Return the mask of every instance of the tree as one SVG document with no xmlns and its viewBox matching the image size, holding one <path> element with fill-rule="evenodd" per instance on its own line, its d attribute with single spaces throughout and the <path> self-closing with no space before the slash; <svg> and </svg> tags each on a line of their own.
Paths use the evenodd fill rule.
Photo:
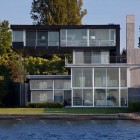
<svg viewBox="0 0 140 140">
<path fill-rule="evenodd" d="M 35 22 L 35 24 L 50 25 L 77 25 L 81 24 L 82 20 L 82 19 L 86 14 L 87 13 L 86 9 L 82 10 L 83 2 L 82 0 L 33 0 L 32 5 L 31 13 L 31 17 Z"/>
<path fill-rule="evenodd" d="M 5 20 L 1 22 L 0 23 L 0 55 L 2 55 L 6 53 L 11 52 L 10 43 L 11 45 L 11 31 L 9 29 L 9 22 Z"/>
<path fill-rule="evenodd" d="M 82 0 L 33 0 L 32 4 L 31 13 L 31 17 L 34 21 L 35 24 L 40 25 L 80 25 L 82 22 L 82 18 L 86 15 L 87 11 L 86 9 L 82 10 L 83 2 Z M 59 73 L 60 74 L 68 74 L 68 70 L 66 69 L 64 65 L 65 63 L 64 56 L 66 55 L 51 55 L 51 58 L 49 54 L 49 59 L 48 56 L 45 56 L 46 60 L 44 58 L 42 64 L 39 64 L 39 58 L 26 58 L 25 62 L 26 61 L 27 62 L 25 67 L 26 67 L 28 73 L 31 74 L 55 74 Z M 32 59 L 32 61 L 29 60 Z"/>
</svg>

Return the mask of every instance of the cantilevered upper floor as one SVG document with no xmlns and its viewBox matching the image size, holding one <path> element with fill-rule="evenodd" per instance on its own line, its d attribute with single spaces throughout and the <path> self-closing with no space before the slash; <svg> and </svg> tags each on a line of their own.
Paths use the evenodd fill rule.
<svg viewBox="0 0 140 140">
<path fill-rule="evenodd" d="M 113 50 L 119 54 L 120 50 L 120 25 L 117 25 L 111 24 L 109 25 L 11 25 L 12 35 L 12 47 L 15 51 L 20 52 L 32 53 L 36 52 L 49 53 L 67 53 L 72 52 L 73 49 L 80 49 L 95 50 L 100 49 L 109 50 Z"/>
</svg>

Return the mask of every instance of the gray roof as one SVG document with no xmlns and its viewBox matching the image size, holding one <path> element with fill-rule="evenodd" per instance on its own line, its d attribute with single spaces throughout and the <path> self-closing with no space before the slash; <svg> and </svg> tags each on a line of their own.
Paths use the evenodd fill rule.
<svg viewBox="0 0 140 140">
<path fill-rule="evenodd" d="M 32 79 L 37 80 L 39 80 L 42 79 L 40 80 L 45 79 L 49 79 L 47 80 L 52 79 L 71 79 L 71 75 L 26 75 L 26 79 L 29 80 L 34 80 Z"/>
</svg>

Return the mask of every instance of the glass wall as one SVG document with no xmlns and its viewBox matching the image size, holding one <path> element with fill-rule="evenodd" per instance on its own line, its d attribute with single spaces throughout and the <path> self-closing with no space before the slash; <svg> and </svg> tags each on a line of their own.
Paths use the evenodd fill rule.
<svg viewBox="0 0 140 140">
<path fill-rule="evenodd" d="M 83 82 L 83 87 L 92 87 L 93 83 L 92 82 L 92 69 L 90 68 L 83 68 L 83 80 L 82 78 Z"/>
<path fill-rule="evenodd" d="M 80 68 L 73 68 L 72 71 L 72 87 L 82 87 L 82 82 L 83 84 L 82 78 L 83 80 L 82 73 L 82 69 Z"/>
<path fill-rule="evenodd" d="M 68 29 L 67 32 L 67 46 L 87 46 L 87 30 L 85 29 Z"/>
<path fill-rule="evenodd" d="M 34 102 L 53 102 L 53 92 L 51 91 L 31 91 L 31 101 Z"/>
<path fill-rule="evenodd" d="M 106 68 L 95 68 L 94 71 L 94 86 L 97 87 L 106 87 Z"/>
<path fill-rule="evenodd" d="M 106 96 L 106 89 L 95 89 L 94 92 L 94 101 L 95 99 L 94 105 L 97 106 L 106 106 L 106 101 L 107 103 Z"/>
<path fill-rule="evenodd" d="M 116 44 L 116 31 L 113 29 L 90 29 L 89 32 L 89 46 L 115 46 Z"/>
<path fill-rule="evenodd" d="M 30 80 L 31 99 L 31 102 L 53 102 L 51 101 L 60 102 L 65 102 L 65 105 L 71 105 L 71 81 L 69 80 L 65 80 L 61 79 L 59 80 Z"/>
<path fill-rule="evenodd" d="M 84 69 L 78 68 L 73 68 L 72 71 L 72 86 L 75 87 L 92 87 L 92 68 L 82 68 Z"/>
<path fill-rule="evenodd" d="M 70 101 L 68 97 L 70 96 L 71 98 L 71 92 L 69 93 L 70 88 L 71 90 L 71 84 L 70 80 L 54 80 L 54 91 L 55 89 L 54 94 L 54 101 L 57 102 L 64 102 L 65 105 L 68 105 L 72 103 L 70 102 L 68 101 Z"/>
<path fill-rule="evenodd" d="M 119 68 L 108 68 L 107 71 L 107 86 L 110 87 L 118 87 L 119 85 Z"/>
<path fill-rule="evenodd" d="M 121 85 L 122 81 L 127 81 L 127 77 L 123 75 L 126 71 L 127 74 L 127 68 L 72 68 L 72 79 L 73 99 L 73 106 L 85 106 L 106 107 L 110 107 L 127 106 L 127 84 L 123 84 L 123 86 Z M 94 78 L 93 76 L 94 74 Z"/>
<path fill-rule="evenodd" d="M 93 90 L 91 89 L 83 89 L 83 106 L 93 106 Z"/>
<path fill-rule="evenodd" d="M 116 46 L 116 30 L 114 29 L 62 29 L 61 32 L 61 46 Z"/>
<path fill-rule="evenodd" d="M 107 92 L 107 106 L 119 106 L 119 90 L 117 89 L 108 89 Z"/>
<path fill-rule="evenodd" d="M 59 46 L 59 32 L 53 32 L 55 31 L 51 32 L 49 30 L 48 35 L 48 46 Z"/>
<path fill-rule="evenodd" d="M 123 107 L 127 106 L 128 102 L 128 98 L 127 89 L 121 89 L 121 106 L 125 106 Z"/>
<path fill-rule="evenodd" d="M 26 31 L 26 45 L 29 46 L 44 46 L 42 47 L 51 46 L 59 46 L 59 32 L 57 31 Z"/>
<path fill-rule="evenodd" d="M 30 88 L 31 90 L 38 89 L 53 89 L 53 81 L 51 80 L 31 80 L 30 83 Z"/>
<path fill-rule="evenodd" d="M 48 45 L 47 41 L 48 43 L 48 35 L 47 31 L 37 31 L 37 46 L 47 46 Z"/>
<path fill-rule="evenodd" d="M 95 64 L 108 64 L 109 62 L 109 52 L 107 51 L 89 51 L 91 52 L 87 51 L 76 51 L 76 49 L 73 53 L 73 60 L 74 62 L 72 63 L 77 64 L 92 64 L 90 63 Z"/>
<path fill-rule="evenodd" d="M 23 31 L 13 31 L 13 42 L 23 42 Z"/>
<path fill-rule="evenodd" d="M 36 31 L 26 31 L 26 45 L 29 46 L 37 46 L 37 45 L 36 42 L 37 44 L 36 37 Z"/>
<path fill-rule="evenodd" d="M 127 69 L 126 68 L 122 68 L 120 69 L 121 81 L 121 87 L 126 87 L 127 85 L 127 79 L 126 81 L 127 77 Z"/>
<path fill-rule="evenodd" d="M 73 89 L 73 106 L 82 106 L 83 105 L 82 100 L 82 89 Z"/>
</svg>

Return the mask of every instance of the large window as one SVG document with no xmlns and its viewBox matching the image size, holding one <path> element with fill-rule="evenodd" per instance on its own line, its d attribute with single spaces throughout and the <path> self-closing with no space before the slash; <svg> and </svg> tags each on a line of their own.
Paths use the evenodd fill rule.
<svg viewBox="0 0 140 140">
<path fill-rule="evenodd" d="M 126 87 L 127 85 L 127 69 L 126 68 L 122 68 L 120 69 L 121 83 L 121 87 Z"/>
<path fill-rule="evenodd" d="M 95 106 L 106 106 L 106 101 L 107 103 L 106 96 L 106 89 L 95 89 L 94 92 L 94 94 Z"/>
<path fill-rule="evenodd" d="M 113 29 L 90 29 L 89 32 L 89 46 L 115 46 L 116 44 L 116 31 Z"/>
<path fill-rule="evenodd" d="M 30 89 L 53 89 L 53 81 L 51 80 L 31 80 L 30 83 Z"/>
<path fill-rule="evenodd" d="M 26 31 L 26 46 L 36 46 L 37 45 L 36 42 L 37 44 L 36 37 L 36 31 Z"/>
<path fill-rule="evenodd" d="M 94 71 L 94 86 L 97 87 L 106 87 L 106 68 L 95 68 Z"/>
<path fill-rule="evenodd" d="M 127 80 L 126 73 L 127 69 L 125 68 L 80 68 L 72 68 L 72 77 L 73 101 L 73 105 L 76 106 L 107 106 L 112 107 L 123 106 L 127 106 L 127 85 L 125 84 Z M 78 100 L 81 103 L 79 104 L 78 105 Z M 123 84 L 122 82 L 123 80 Z M 93 100 L 94 98 L 94 102 Z"/>
<path fill-rule="evenodd" d="M 107 71 L 107 86 L 110 87 L 118 87 L 119 85 L 119 68 L 108 68 Z"/>
<path fill-rule="evenodd" d="M 80 89 L 73 89 L 73 106 L 82 106 L 83 105 L 82 102 L 82 90 Z"/>
<path fill-rule="evenodd" d="M 51 91 L 31 91 L 31 101 L 34 102 L 52 102 L 53 100 L 53 92 Z"/>
<path fill-rule="evenodd" d="M 83 68 L 83 80 L 82 78 L 83 82 L 83 87 L 92 87 L 92 69 L 90 68 Z"/>
<path fill-rule="evenodd" d="M 75 87 L 82 87 L 83 80 L 82 75 L 82 69 L 80 68 L 73 68 L 72 71 L 72 86 Z"/>
<path fill-rule="evenodd" d="M 74 63 L 79 64 L 89 64 L 93 63 L 93 64 L 95 63 L 96 64 L 98 63 L 105 64 L 109 63 L 109 52 L 107 51 L 89 51 L 91 52 L 87 51 L 76 51 L 73 53 Z"/>
<path fill-rule="evenodd" d="M 59 46 L 59 32 L 54 32 L 56 31 L 50 32 L 49 30 L 48 35 L 48 46 Z"/>
<path fill-rule="evenodd" d="M 55 89 L 70 89 L 71 88 L 71 84 L 70 80 L 55 80 L 55 84 L 53 85 L 55 85 Z"/>
<path fill-rule="evenodd" d="M 62 90 L 55 90 L 54 95 L 54 101 L 57 102 L 63 102 L 64 100 L 64 91 Z"/>
<path fill-rule="evenodd" d="M 92 87 L 92 69 L 90 68 L 82 68 L 84 69 L 78 68 L 73 68 L 72 71 L 72 86 L 75 87 Z"/>
<path fill-rule="evenodd" d="M 116 30 L 114 29 L 62 29 L 61 32 L 61 46 L 94 46 L 92 47 L 97 46 L 116 46 Z"/>
<path fill-rule="evenodd" d="M 87 46 L 87 30 L 85 29 L 71 29 L 67 30 L 67 46 Z"/>
<path fill-rule="evenodd" d="M 13 42 L 23 42 L 23 31 L 13 31 Z"/>
<path fill-rule="evenodd" d="M 47 45 L 48 37 L 47 31 L 37 31 L 37 46 L 47 46 L 48 44 Z"/>
<path fill-rule="evenodd" d="M 93 93 L 91 89 L 84 89 L 83 92 L 83 106 L 93 106 Z"/>
<path fill-rule="evenodd" d="M 117 89 L 108 89 L 107 92 L 107 106 L 119 106 L 119 90 Z"/>
<path fill-rule="evenodd" d="M 127 106 L 128 102 L 127 89 L 121 89 L 121 106 L 125 106 L 123 107 Z"/>
</svg>

